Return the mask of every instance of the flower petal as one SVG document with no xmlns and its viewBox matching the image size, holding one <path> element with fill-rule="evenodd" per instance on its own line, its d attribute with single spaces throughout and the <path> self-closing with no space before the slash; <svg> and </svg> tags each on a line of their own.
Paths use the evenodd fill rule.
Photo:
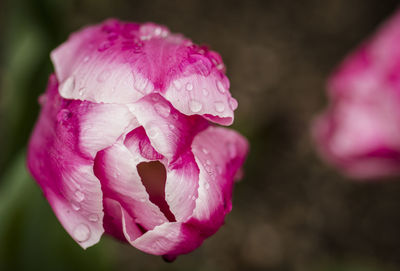
<svg viewBox="0 0 400 271">
<path fill-rule="evenodd" d="M 128 215 L 125 209 L 121 205 L 118 201 L 108 198 L 103 198 L 104 210 L 104 220 L 103 220 L 105 232 L 109 234 L 122 241 L 126 241 L 137 238 L 143 234 L 142 230 L 140 228 L 132 217 Z M 124 238 L 127 233 L 130 239 Z"/>
<path fill-rule="evenodd" d="M 50 77 L 46 97 L 39 119 L 29 143 L 28 156 L 28 166 L 32 174 L 39 184 L 60 222 L 71 236 L 84 248 L 88 247 L 98 242 L 104 230 L 102 224 L 103 215 L 102 206 L 102 193 L 99 180 L 93 175 L 93 160 L 85 155 L 77 148 L 76 143 L 79 139 L 79 127 L 74 118 L 74 112 L 67 109 L 70 103 L 58 96 L 58 83 L 54 75 Z"/>
<path fill-rule="evenodd" d="M 198 116 L 187 116 L 182 114 L 173 108 L 171 104 L 158 94 L 153 94 L 145 97 L 133 104 L 128 105 L 130 109 L 135 115 L 139 123 L 143 126 L 150 141 L 155 150 L 164 156 L 170 161 L 172 161 L 178 157 L 189 148 L 194 136 L 200 131 L 206 128 L 209 124 L 204 119 Z"/>
<path fill-rule="evenodd" d="M 192 152 L 190 150 L 183 154 L 173 163 L 168 166 L 167 179 L 165 188 L 166 200 L 172 213 L 174 214 L 177 221 L 186 221 L 191 215 L 195 207 L 195 201 L 198 197 L 199 177 L 199 170 Z"/>
<path fill-rule="evenodd" d="M 188 253 L 200 246 L 204 239 L 196 229 L 185 224 L 177 222 L 169 222 L 156 227 L 152 230 L 147 232 L 138 238 L 130 241 L 133 246 L 147 253 L 155 255 L 168 255 L 169 258 L 173 258 L 179 255 Z"/>
<path fill-rule="evenodd" d="M 192 148 L 197 164 L 200 170 L 200 174 L 198 196 L 192 218 L 186 223 L 194 225 L 202 231 L 204 235 L 208 236 L 214 233 L 222 225 L 225 216 L 231 209 L 231 196 L 234 179 L 236 174 L 241 167 L 245 159 L 248 149 L 248 144 L 246 139 L 236 132 L 229 129 L 218 127 L 209 127 L 197 135 L 193 141 Z"/>
<path fill-rule="evenodd" d="M 168 100 L 177 110 L 186 115 L 201 115 L 211 121 L 224 125 L 230 125 L 233 121 L 233 112 L 237 106 L 237 101 L 229 94 L 229 81 L 225 74 L 224 64 L 219 54 L 204 47 L 195 45 L 188 39 L 176 34 L 171 34 L 166 27 L 149 23 L 143 24 L 125 23 L 114 20 L 107 20 L 101 24 L 88 27 L 71 35 L 67 41 L 52 52 L 51 56 L 60 85 L 60 93 L 63 98 L 86 100 L 94 102 L 117 103 L 133 103 L 149 93 L 158 92 Z"/>
<path fill-rule="evenodd" d="M 152 203 L 138 173 L 137 166 L 139 163 L 148 160 L 142 157 L 138 153 L 135 157 L 122 143 L 118 142 L 116 144 L 98 153 L 95 159 L 94 171 L 96 176 L 100 179 L 105 199 L 109 198 L 119 202 L 122 207 L 136 220 L 134 221 L 146 230 L 150 230 L 159 225 L 168 221 L 164 214 L 160 211 L 159 207 Z"/>
</svg>

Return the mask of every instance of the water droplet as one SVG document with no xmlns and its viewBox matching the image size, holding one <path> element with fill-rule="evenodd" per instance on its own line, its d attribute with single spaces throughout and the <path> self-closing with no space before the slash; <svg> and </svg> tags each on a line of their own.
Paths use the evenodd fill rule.
<svg viewBox="0 0 400 271">
<path fill-rule="evenodd" d="M 193 195 L 191 198 L 193 201 L 196 200 L 196 197 Z"/>
<path fill-rule="evenodd" d="M 90 230 L 87 225 L 83 224 L 78 224 L 73 231 L 73 235 L 75 239 L 79 242 L 83 242 L 88 240 L 90 236 Z"/>
<path fill-rule="evenodd" d="M 176 121 L 177 119 L 178 121 L 179 117 L 178 113 L 173 113 L 172 116 Z"/>
<path fill-rule="evenodd" d="M 68 96 L 68 93 L 73 91 L 75 87 L 75 78 L 72 76 L 68 78 L 61 84 L 59 91 L 61 96 Z"/>
<path fill-rule="evenodd" d="M 217 88 L 221 93 L 225 93 L 225 89 L 221 81 L 217 81 L 216 85 L 217 83 Z"/>
<path fill-rule="evenodd" d="M 98 215 L 96 214 L 91 214 L 91 216 L 90 214 L 88 218 L 89 220 L 89 221 L 93 222 L 97 222 L 99 219 Z"/>
<path fill-rule="evenodd" d="M 110 76 L 111 74 L 110 70 L 106 69 L 104 70 L 98 75 L 97 79 L 99 82 L 103 82 L 107 80 Z"/>
<path fill-rule="evenodd" d="M 71 204 L 72 209 L 76 211 L 79 211 L 80 210 L 80 206 L 79 203 L 73 202 Z"/>
<path fill-rule="evenodd" d="M 147 130 L 146 128 L 146 132 L 148 136 L 148 137 L 153 139 L 157 137 L 158 135 L 158 128 L 153 126 L 150 126 Z"/>
<path fill-rule="evenodd" d="M 203 87 L 202 92 L 204 96 L 208 96 L 209 95 L 209 91 L 205 88 L 204 89 Z"/>
<path fill-rule="evenodd" d="M 159 115 L 165 118 L 167 118 L 170 114 L 171 109 L 170 108 L 166 103 L 161 103 L 161 102 L 154 105 L 155 109 Z"/>
<path fill-rule="evenodd" d="M 145 198 L 141 198 L 140 200 L 141 202 L 145 202 L 147 200 Z"/>
<path fill-rule="evenodd" d="M 209 165 L 211 165 L 211 161 L 210 160 L 206 160 L 206 164 Z"/>
<path fill-rule="evenodd" d="M 219 70 L 223 70 L 224 68 L 224 64 L 221 63 L 219 64 L 215 67 Z"/>
<path fill-rule="evenodd" d="M 180 90 L 182 86 L 180 82 L 178 80 L 174 80 L 176 81 L 173 81 L 173 86 L 174 84 L 175 89 Z"/>
<path fill-rule="evenodd" d="M 85 56 L 87 57 L 84 57 L 83 62 L 86 63 L 89 61 L 90 57 L 89 56 Z"/>
<path fill-rule="evenodd" d="M 221 102 L 217 101 L 216 103 L 215 101 L 214 107 L 215 105 L 215 110 L 220 113 L 221 113 L 225 110 L 225 106 L 223 102 Z"/>
<path fill-rule="evenodd" d="M 108 41 L 105 41 L 103 42 L 99 45 L 98 50 L 100 52 L 102 52 L 106 50 L 112 46 L 112 43 Z"/>
<path fill-rule="evenodd" d="M 210 152 L 205 148 L 203 146 L 202 151 L 204 154 L 208 154 Z"/>
<path fill-rule="evenodd" d="M 236 148 L 235 144 L 234 144 L 230 142 L 231 143 L 228 143 L 227 147 L 228 153 L 230 158 L 232 159 L 237 155 Z"/>
<path fill-rule="evenodd" d="M 200 102 L 195 100 L 191 100 L 189 103 L 189 107 L 192 112 L 196 113 L 200 111 L 201 111 L 201 110 L 203 106 Z"/>
<path fill-rule="evenodd" d="M 79 96 L 83 96 L 83 95 L 85 88 L 80 88 L 78 92 Z"/>
<path fill-rule="evenodd" d="M 46 104 L 47 100 L 47 96 L 44 92 L 44 94 L 40 95 L 38 100 L 40 105 L 43 106 Z"/>
<path fill-rule="evenodd" d="M 157 36 L 161 35 L 162 31 L 161 27 L 156 27 L 154 30 L 154 35 Z"/>
<path fill-rule="evenodd" d="M 175 130 L 176 127 L 172 124 L 170 124 L 168 125 L 171 130 Z"/>
<path fill-rule="evenodd" d="M 229 102 L 231 110 L 236 110 L 238 106 L 238 103 L 236 99 L 231 97 L 229 100 Z"/>
<path fill-rule="evenodd" d="M 147 94 L 153 91 L 153 87 L 151 83 L 150 85 L 149 82 L 147 79 L 143 78 L 139 78 L 139 79 L 135 81 L 134 87 L 140 92 L 143 94 Z"/>
<path fill-rule="evenodd" d="M 71 116 L 71 112 L 67 109 L 62 109 L 58 112 L 57 117 L 58 122 L 60 122 L 67 121 Z"/>
<path fill-rule="evenodd" d="M 78 190 L 75 192 L 75 196 L 78 202 L 82 202 L 85 198 L 84 192 L 83 194 L 82 192 Z"/>
<path fill-rule="evenodd" d="M 205 184 L 205 189 L 207 189 L 207 191 L 210 187 L 210 185 L 207 181 Z"/>
<path fill-rule="evenodd" d="M 185 89 L 189 91 L 193 90 L 193 84 L 189 82 L 190 83 L 187 83 L 185 88 L 187 88 Z"/>
</svg>

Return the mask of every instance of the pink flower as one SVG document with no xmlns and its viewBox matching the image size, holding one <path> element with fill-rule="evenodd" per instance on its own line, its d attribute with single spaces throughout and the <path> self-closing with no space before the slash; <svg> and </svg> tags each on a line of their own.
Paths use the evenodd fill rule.
<svg viewBox="0 0 400 271">
<path fill-rule="evenodd" d="M 212 126 L 210 122 L 225 125 L 233 123 L 233 112 L 237 106 L 236 100 L 229 94 L 229 81 L 225 75 L 222 60 L 218 53 L 196 45 L 179 34 L 173 34 L 165 27 L 150 23 L 138 24 L 109 20 L 101 24 L 88 27 L 74 34 L 63 44 L 50 54 L 55 67 L 55 75 L 51 75 L 46 92 L 40 99 L 42 110 L 29 144 L 28 159 L 29 169 L 40 186 L 59 220 L 72 238 L 85 248 L 97 243 L 104 231 L 147 253 L 166 256 L 171 259 L 180 254 L 187 253 L 198 247 L 204 239 L 215 233 L 223 223 L 225 215 L 231 210 L 231 196 L 234 178 L 244 161 L 248 147 L 247 141 L 239 134 L 226 128 Z"/>
<path fill-rule="evenodd" d="M 330 100 L 330 105 L 326 112 L 318 118 L 314 124 L 313 132 L 321 153 L 327 160 L 348 175 L 357 178 L 371 178 L 400 174 L 400 23 L 400 10 L 382 26 L 373 38 L 364 43 L 351 55 L 347 58 L 333 75 L 328 82 L 328 88 Z"/>
</svg>

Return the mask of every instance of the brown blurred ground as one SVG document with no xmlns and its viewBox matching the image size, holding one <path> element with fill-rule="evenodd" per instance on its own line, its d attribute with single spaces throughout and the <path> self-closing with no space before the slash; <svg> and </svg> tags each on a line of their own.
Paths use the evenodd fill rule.
<svg viewBox="0 0 400 271">
<path fill-rule="evenodd" d="M 251 144 L 251 151 L 245 167 L 246 172 L 244 180 L 237 184 L 234 195 L 234 207 L 223 228 L 194 253 L 179 258 L 173 264 L 166 264 L 156 257 L 147 255 L 125 245 L 115 243 L 112 248 L 117 249 L 119 270 L 346 270 L 351 269 L 327 269 L 323 266 L 345 264 L 368 267 L 372 270 L 400 270 L 400 179 L 373 183 L 356 183 L 346 179 L 319 161 L 310 142 L 309 131 L 310 120 L 326 105 L 324 82 L 334 66 L 396 8 L 397 1 L 348 0 L 262 1 L 124 1 L 120 0 L 108 1 L 83 0 L 70 2 L 61 9 L 47 1 L 33 1 L 29 5 L 37 8 L 34 23 L 47 30 L 49 50 L 67 38 L 67 34 L 88 23 L 94 23 L 112 16 L 131 21 L 153 21 L 166 25 L 173 31 L 182 33 L 199 43 L 207 43 L 223 56 L 231 83 L 231 92 L 239 101 L 234 127 L 247 136 Z M 32 78 L 37 86 L 29 95 L 30 100 L 23 102 L 29 108 L 15 124 L 20 132 L 2 160 L 9 161 L 18 148 L 23 148 L 34 120 L 37 107 L 34 98 L 44 90 L 47 70 Z M 51 27 L 39 20 L 41 12 L 52 14 L 52 7 L 58 12 Z M 40 68 L 50 66 L 47 52 Z M 3 132 L 2 148 L 8 140 L 7 133 Z M 9 9 L 23 8 L 8 1 Z M 0 71 L 8 68 L 3 65 Z"/>
</svg>

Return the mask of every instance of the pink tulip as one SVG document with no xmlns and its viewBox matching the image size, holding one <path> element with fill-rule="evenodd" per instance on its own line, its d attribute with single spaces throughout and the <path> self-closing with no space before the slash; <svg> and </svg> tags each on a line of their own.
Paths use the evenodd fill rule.
<svg viewBox="0 0 400 271">
<path fill-rule="evenodd" d="M 400 174 L 400 24 L 400 10 L 392 18 L 387 21 L 371 39 L 365 42 L 351 55 L 347 58 L 333 75 L 328 82 L 328 88 L 330 100 L 330 105 L 326 112 L 318 118 L 314 124 L 313 133 L 323 157 L 329 162 L 351 177 L 358 178 L 373 178 Z"/>
<path fill-rule="evenodd" d="M 214 234 L 223 223 L 225 215 L 231 210 L 231 195 L 235 175 L 243 164 L 248 148 L 248 142 L 236 132 L 225 128 L 213 126 L 210 122 L 225 125 L 233 123 L 233 112 L 237 106 L 236 100 L 229 94 L 229 81 L 224 73 L 224 65 L 219 54 L 204 47 L 197 46 L 181 35 L 170 33 L 167 28 L 152 23 L 138 24 L 109 20 L 99 25 L 90 26 L 71 35 L 69 39 L 50 54 L 55 67 L 55 75 L 51 75 L 46 92 L 40 99 L 42 110 L 30 141 L 28 155 L 28 166 L 61 223 L 74 240 L 84 248 L 97 243 L 104 232 L 122 240 L 147 253 L 165 256 L 170 259 L 193 250 L 199 246 L 204 239 Z"/>
</svg>

